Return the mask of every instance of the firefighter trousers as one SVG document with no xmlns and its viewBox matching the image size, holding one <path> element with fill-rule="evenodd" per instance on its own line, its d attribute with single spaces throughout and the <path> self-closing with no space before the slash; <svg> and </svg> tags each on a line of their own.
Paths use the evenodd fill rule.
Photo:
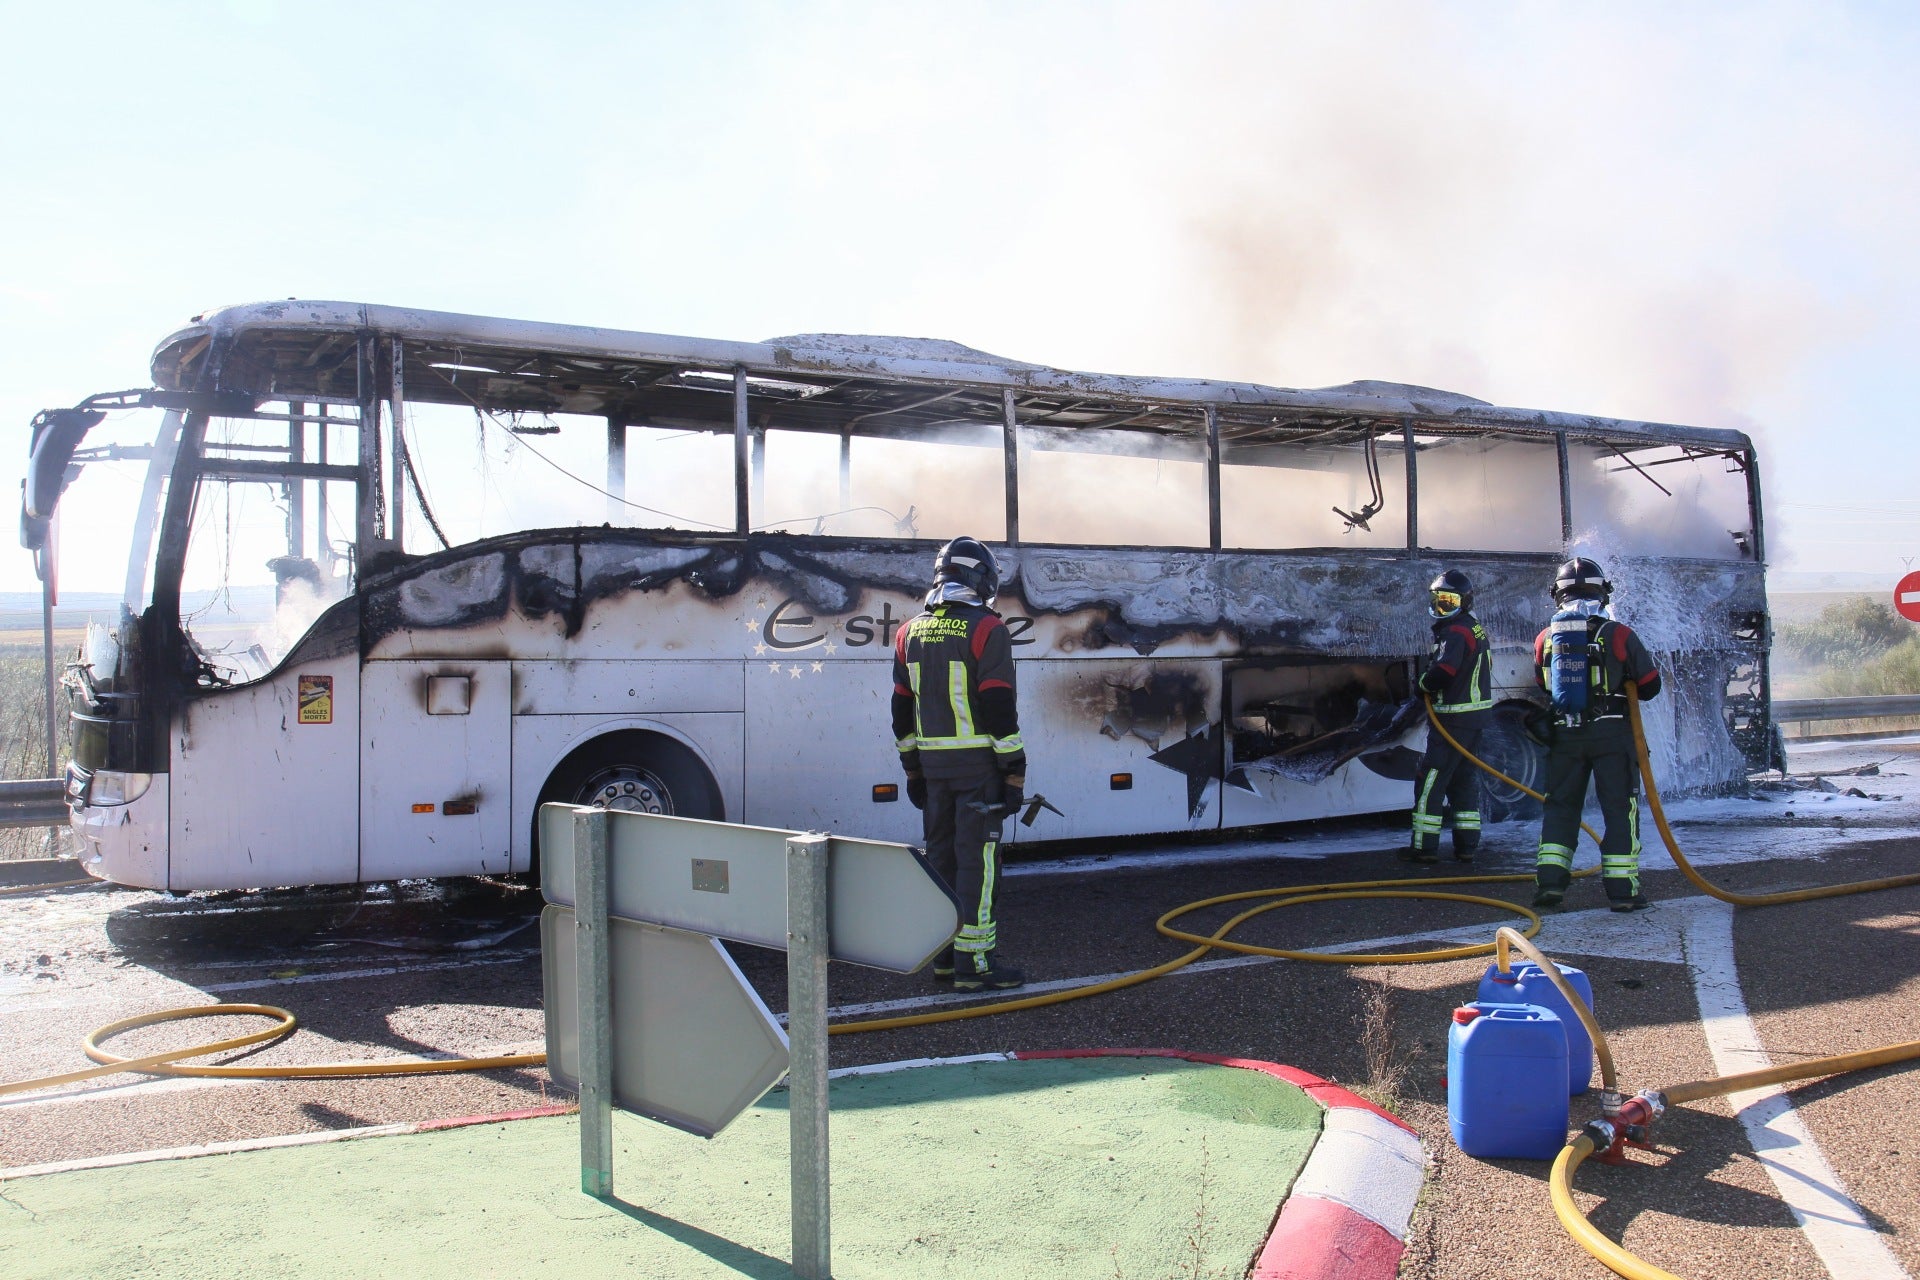
<svg viewBox="0 0 1920 1280">
<path fill-rule="evenodd" d="M 1436 856 L 1446 808 L 1452 810 L 1453 846 L 1455 857 L 1468 860 L 1478 847 L 1481 830 L 1482 772 L 1463 757 L 1437 730 L 1429 726 L 1426 748 L 1416 772 L 1410 851 L 1413 856 L 1429 861 Z M 1467 751 L 1478 755 L 1478 745 L 1489 714 L 1483 710 L 1440 715 L 1447 730 Z"/>
<path fill-rule="evenodd" d="M 1624 717 L 1609 717 L 1578 727 L 1555 726 L 1545 768 L 1543 817 L 1535 877 L 1542 886 L 1564 888 L 1570 881 L 1574 852 L 1579 836 L 1581 816 L 1590 778 L 1603 815 L 1602 872 L 1608 898 L 1617 901 L 1629 900 L 1639 893 L 1639 783 L 1638 764 L 1631 729 Z"/>
<path fill-rule="evenodd" d="M 998 807 L 1003 799 L 1003 785 L 997 773 L 985 777 L 943 778 L 929 775 L 923 821 L 927 860 L 954 890 L 959 902 L 961 927 L 952 944 L 964 967 L 972 959 L 976 967 L 987 967 L 997 943 L 995 908 L 1000 868 Z"/>
</svg>

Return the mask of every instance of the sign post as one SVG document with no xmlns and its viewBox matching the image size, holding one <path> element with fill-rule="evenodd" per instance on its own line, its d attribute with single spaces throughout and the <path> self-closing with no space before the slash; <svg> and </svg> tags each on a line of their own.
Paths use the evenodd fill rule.
<svg viewBox="0 0 1920 1280">
<path fill-rule="evenodd" d="M 581 1187 L 599 1199 L 612 1196 L 612 1111 L 615 1107 L 711 1138 L 786 1075 L 789 1081 L 792 1266 L 802 1280 L 827 1280 L 830 1275 L 827 980 L 829 959 L 915 973 L 952 939 L 960 921 L 957 901 L 917 850 L 906 845 L 679 818 L 548 804 L 539 812 L 546 906 L 541 921 L 548 1071 L 558 1083 L 577 1085 L 581 1107 Z M 784 950 L 788 953 L 788 1030 L 785 1034 L 718 942 L 721 937 Z"/>
<path fill-rule="evenodd" d="M 579 1018 L 579 1092 L 581 1123 L 581 1186 L 584 1193 L 601 1199 L 612 1195 L 612 1148 L 611 1115 L 613 1090 L 610 920 L 608 913 L 608 823 L 606 810 L 581 809 L 571 814 L 576 882 L 585 889 L 576 908 L 575 937 Z"/>
<path fill-rule="evenodd" d="M 1894 607 L 1901 616 L 1911 621 L 1920 622 L 1920 571 L 1915 571 L 1907 574 L 1897 583 L 1894 592 Z"/>
<path fill-rule="evenodd" d="M 828 839 L 821 835 L 793 836 L 786 841 L 788 906 L 788 1000 L 791 1226 L 793 1267 L 804 1280 L 828 1280 L 830 1269 L 830 1190 L 828 1128 L 828 1034 L 827 1023 Z"/>
</svg>

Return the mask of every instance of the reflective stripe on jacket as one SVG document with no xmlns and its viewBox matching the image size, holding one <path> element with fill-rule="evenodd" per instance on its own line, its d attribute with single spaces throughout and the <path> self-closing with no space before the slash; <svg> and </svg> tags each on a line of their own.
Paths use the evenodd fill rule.
<svg viewBox="0 0 1920 1280">
<path fill-rule="evenodd" d="M 1458 713 L 1490 709 L 1493 705 L 1490 671 L 1490 642 L 1484 627 L 1469 613 L 1463 612 L 1453 617 L 1436 621 L 1433 627 L 1435 645 L 1430 667 L 1447 677 L 1447 683 L 1433 698 L 1434 710 L 1441 713 Z"/>
<path fill-rule="evenodd" d="M 894 670 L 894 729 L 898 750 L 918 753 L 918 765 L 932 776 L 956 776 L 981 769 L 1012 773 L 1024 767 L 1024 749 L 1018 726 L 1011 638 L 1000 617 L 989 610 L 960 603 L 943 603 L 909 621 L 896 636 Z"/>
</svg>

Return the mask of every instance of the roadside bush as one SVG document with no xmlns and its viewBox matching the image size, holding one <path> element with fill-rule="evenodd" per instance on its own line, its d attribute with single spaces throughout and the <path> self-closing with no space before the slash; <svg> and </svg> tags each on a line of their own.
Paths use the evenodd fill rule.
<svg viewBox="0 0 1920 1280">
<path fill-rule="evenodd" d="M 1778 626 L 1773 637 L 1775 658 L 1802 669 L 1853 667 L 1869 663 L 1915 637 L 1915 626 L 1898 616 L 1884 603 L 1869 596 L 1858 596 L 1826 606 L 1813 622 Z"/>
<path fill-rule="evenodd" d="M 0 645 L 0 779 L 44 778 L 65 769 L 64 755 L 49 772 L 46 759 L 44 669 L 40 645 Z M 0 860 L 46 856 L 59 850 L 59 837 L 47 828 L 0 829 Z M 65 740 L 58 745 L 64 754 Z"/>
<path fill-rule="evenodd" d="M 1910 633 L 1904 641 L 1857 665 L 1833 666 L 1819 673 L 1813 681 L 1819 696 L 1834 697 L 1871 696 L 1920 693 L 1920 634 L 1912 634 L 1913 629 L 1909 626 Z"/>
<path fill-rule="evenodd" d="M 41 652 L 37 646 L 0 646 L 0 778 L 15 779 L 49 776 L 45 754 L 45 709 L 44 670 Z"/>
</svg>

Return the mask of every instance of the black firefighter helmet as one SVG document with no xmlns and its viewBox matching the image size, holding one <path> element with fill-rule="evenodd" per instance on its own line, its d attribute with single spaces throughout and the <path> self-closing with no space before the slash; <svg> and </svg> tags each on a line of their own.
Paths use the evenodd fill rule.
<svg viewBox="0 0 1920 1280">
<path fill-rule="evenodd" d="M 1575 557 L 1561 564 L 1556 572 L 1552 595 L 1557 604 L 1565 605 L 1568 601 L 1578 599 L 1595 600 L 1605 605 L 1610 599 L 1613 585 L 1607 580 L 1604 570 L 1596 561 L 1583 557 Z"/>
<path fill-rule="evenodd" d="M 1448 619 L 1472 608 L 1473 601 L 1473 591 L 1471 582 L 1463 572 L 1450 569 L 1439 574 L 1429 585 L 1429 614 L 1436 619 Z"/>
<path fill-rule="evenodd" d="M 934 587 L 950 581 L 961 584 L 975 593 L 983 605 L 991 604 L 997 594 L 999 582 L 999 571 L 996 558 L 983 543 L 969 536 L 960 536 L 949 541 L 936 553 Z"/>
</svg>

